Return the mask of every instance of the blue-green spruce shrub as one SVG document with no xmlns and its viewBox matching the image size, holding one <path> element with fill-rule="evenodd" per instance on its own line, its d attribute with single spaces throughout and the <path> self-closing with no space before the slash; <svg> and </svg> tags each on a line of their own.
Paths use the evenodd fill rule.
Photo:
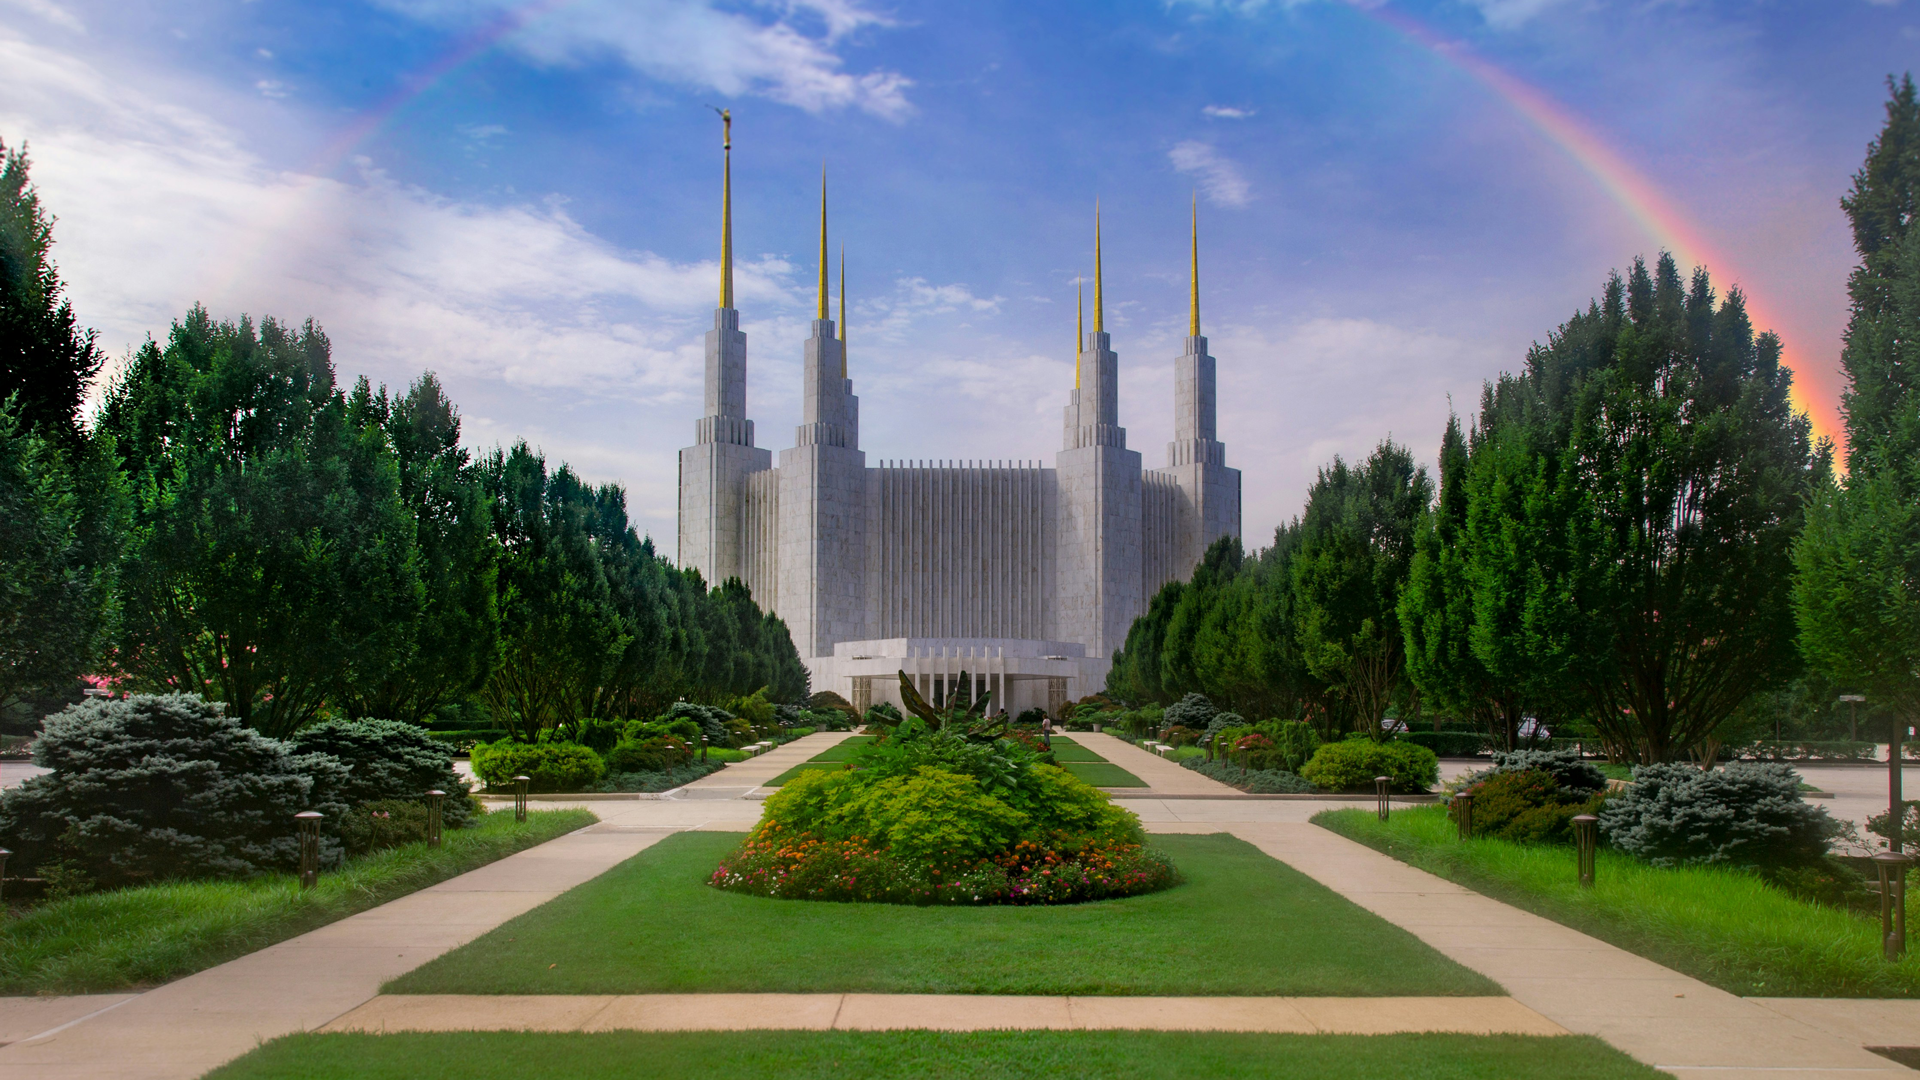
<svg viewBox="0 0 1920 1080">
<path fill-rule="evenodd" d="M 1609 799 L 1600 814 L 1600 831 L 1612 845 L 1659 866 L 1721 863 L 1765 868 L 1813 864 L 1822 858 L 1839 828 L 1823 808 L 1810 805 L 1800 796 L 1798 774 L 1784 764 L 1738 762 L 1709 771 L 1678 762 L 1635 767 L 1633 785 Z"/>
</svg>

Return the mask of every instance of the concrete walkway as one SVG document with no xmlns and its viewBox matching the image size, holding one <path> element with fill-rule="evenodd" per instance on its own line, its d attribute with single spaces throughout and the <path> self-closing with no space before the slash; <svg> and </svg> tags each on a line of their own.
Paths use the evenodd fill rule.
<svg viewBox="0 0 1920 1080">
<path fill-rule="evenodd" d="M 1176 764 L 1111 735 L 1091 732 L 1063 732 L 1078 743 L 1145 781 L 1149 789 L 1145 792 L 1116 788 L 1113 793 L 1122 797 L 1182 796 L 1245 797 L 1239 790 Z"/>
<path fill-rule="evenodd" d="M 677 797 L 688 799 L 738 799 L 748 796 L 765 783 L 792 768 L 807 761 L 851 736 L 852 732 L 817 732 L 778 747 L 762 755 L 729 765 L 725 768 L 682 787 L 675 793 Z"/>
<path fill-rule="evenodd" d="M 858 994 L 669 994 L 576 996 L 396 995 L 378 997 L 328 1024 L 321 1030 L 366 1032 L 517 1030 L 535 1031 L 836 1030 L 1194 1030 L 1320 1034 L 1373 1034 L 1437 1032 L 1474 1034 L 1565 1035 L 1564 1029 L 1508 997 L 1322 998 L 1249 997 L 1106 997 Z"/>
<path fill-rule="evenodd" d="M 282 1034 L 313 1030 L 374 997 L 383 983 L 596 876 L 667 835 L 673 828 L 620 826 L 603 822 L 293 939 L 115 1003 L 85 1019 L 59 1019 L 57 1004 L 43 1010 L 56 1023 L 0 1048 L 0 1076 L 18 1080 L 189 1080 Z M 14 1029 L 32 1024 L 40 1001 L 16 999 L 0 1012 L 0 1027 Z"/>
<path fill-rule="evenodd" d="M 1911 1077 L 1915 1072 L 1861 1048 L 1863 1043 L 1756 1001 L 1740 998 L 1559 924 L 1487 898 L 1310 824 L 1237 824 L 1229 830 L 1365 908 L 1401 926 L 1452 959 L 1495 980 L 1517 1000 L 1573 1033 L 1596 1035 L 1639 1060 L 1679 1076 L 1732 1080 L 1826 1080 Z M 1217 832 L 1211 825 L 1164 823 L 1153 827 L 1154 832 Z"/>
</svg>

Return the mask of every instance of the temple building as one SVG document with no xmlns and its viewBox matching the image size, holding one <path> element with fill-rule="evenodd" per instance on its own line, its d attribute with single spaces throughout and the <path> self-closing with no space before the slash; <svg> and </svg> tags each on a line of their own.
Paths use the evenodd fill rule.
<svg viewBox="0 0 1920 1080">
<path fill-rule="evenodd" d="M 868 462 L 859 440 L 859 402 L 848 370 L 843 261 L 838 325 L 830 316 L 826 201 L 823 181 L 818 306 L 804 350 L 803 421 L 778 459 L 757 445 L 747 406 L 747 343 L 732 296 L 730 129 L 726 145 L 719 303 L 705 341 L 705 414 L 696 421 L 694 443 L 679 454 L 678 559 L 714 584 L 739 577 L 759 604 L 783 617 L 817 690 L 835 690 L 862 710 L 883 700 L 898 703 L 897 671 L 908 671 L 929 701 L 942 701 L 963 671 L 1006 710 L 1043 707 L 1056 716 L 1064 702 L 1102 689 L 1113 654 L 1161 584 L 1188 576 L 1212 540 L 1241 532 L 1241 480 L 1216 432 L 1216 366 L 1200 327 L 1196 210 L 1192 253 L 1189 333 L 1174 366 L 1174 433 L 1163 468 L 1146 470 L 1119 423 L 1119 359 L 1103 326 L 1104 296 L 1097 208 L 1091 330 L 1078 335 L 1075 382 L 1065 405 L 1062 446 L 1051 465 L 1025 461 Z"/>
</svg>

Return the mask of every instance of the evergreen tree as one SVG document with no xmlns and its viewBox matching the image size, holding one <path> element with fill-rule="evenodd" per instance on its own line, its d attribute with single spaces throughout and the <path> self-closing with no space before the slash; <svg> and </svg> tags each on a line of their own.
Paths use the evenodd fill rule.
<svg viewBox="0 0 1920 1080">
<path fill-rule="evenodd" d="M 1399 623 L 1399 597 L 1413 558 L 1416 530 L 1432 496 L 1432 485 L 1423 467 L 1416 467 L 1409 451 L 1389 441 L 1383 442 L 1361 468 L 1352 468 L 1339 458 L 1320 472 L 1303 513 L 1293 570 L 1296 638 L 1308 670 L 1339 693 L 1363 731 L 1379 739 L 1388 709 L 1404 691 L 1405 639 Z"/>
<path fill-rule="evenodd" d="M 28 430 L 40 433 L 71 453 L 84 441 L 78 415 L 85 391 L 103 361 L 92 331 L 80 329 L 51 256 L 53 218 L 42 209 L 36 190 L 29 184 L 29 160 L 24 148 L 9 151 L 0 141 L 0 402 L 17 395 L 19 419 Z"/>
<path fill-rule="evenodd" d="M 1911 76 L 1890 83 L 1885 123 L 1841 205 L 1850 218 L 1860 262 L 1849 278 L 1850 318 L 1841 359 L 1848 383 L 1842 405 L 1848 437 L 1848 474 L 1841 486 L 1821 489 L 1810 507 L 1806 531 L 1797 549 L 1796 606 L 1804 654 L 1830 678 L 1865 692 L 1872 702 L 1910 724 L 1920 717 L 1920 232 L 1912 227 L 1920 205 L 1920 105 Z"/>
</svg>

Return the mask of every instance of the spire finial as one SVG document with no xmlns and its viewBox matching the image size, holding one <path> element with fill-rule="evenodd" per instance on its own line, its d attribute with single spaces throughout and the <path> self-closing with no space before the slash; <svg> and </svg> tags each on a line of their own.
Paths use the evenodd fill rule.
<svg viewBox="0 0 1920 1080">
<path fill-rule="evenodd" d="M 1103 317 L 1103 281 L 1101 236 L 1099 203 L 1096 198 L 1096 239 L 1095 308 L 1093 322 L 1093 332 L 1098 333 L 1104 332 Z"/>
<path fill-rule="evenodd" d="M 1076 347 L 1075 370 L 1075 390 L 1080 389 L 1080 371 L 1084 337 L 1083 317 L 1084 297 L 1084 289 L 1083 280 L 1076 278 L 1076 285 L 1077 294 L 1076 301 Z"/>
<path fill-rule="evenodd" d="M 723 121 L 723 228 L 720 275 L 719 308 L 728 309 L 734 307 L 733 272 L 731 253 L 731 198 L 730 153 L 731 146 L 730 127 L 730 110 L 716 109 Z"/>
<path fill-rule="evenodd" d="M 1192 238 L 1190 280 L 1190 337 L 1200 337 L 1197 240 L 1197 194 L 1193 197 L 1192 212 Z"/>
<path fill-rule="evenodd" d="M 842 344 L 842 369 L 841 376 L 844 380 L 847 376 L 846 340 L 847 336 L 845 258 L 843 245 L 840 254 L 839 315 L 838 327 L 839 337 Z"/>
<path fill-rule="evenodd" d="M 829 273 L 828 250 L 826 170 L 823 162 L 820 232 L 819 284 L 817 310 L 817 320 L 826 321 L 829 317 L 828 296 L 828 279 Z"/>
</svg>

